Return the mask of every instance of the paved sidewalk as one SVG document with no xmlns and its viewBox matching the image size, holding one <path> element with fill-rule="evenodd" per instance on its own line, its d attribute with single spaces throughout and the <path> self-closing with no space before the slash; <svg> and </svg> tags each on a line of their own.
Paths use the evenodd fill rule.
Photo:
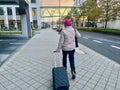
<svg viewBox="0 0 120 90">
<path fill-rule="evenodd" d="M 52 85 L 52 69 L 54 65 L 53 60 L 53 53 L 52 53 L 57 47 L 59 36 L 54 30 L 46 29 L 45 30 L 41 30 L 40 33 L 37 34 L 22 47 L 19 52 L 18 52 L 0 68 L 0 90 L 53 90 Z M 70 84 L 70 90 L 120 90 L 120 65 L 107 58 L 84 46 L 80 44 L 80 49 L 81 51 L 75 53 L 75 60 L 76 66 L 77 78 L 74 80 L 71 79 L 71 77 L 69 63 L 68 64 L 68 70 L 67 70 L 69 78 Z"/>
</svg>

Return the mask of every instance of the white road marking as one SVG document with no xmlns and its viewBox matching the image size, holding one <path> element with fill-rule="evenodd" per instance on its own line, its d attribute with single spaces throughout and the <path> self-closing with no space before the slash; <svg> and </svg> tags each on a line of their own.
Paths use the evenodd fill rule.
<svg viewBox="0 0 120 90">
<path fill-rule="evenodd" d="M 120 47 L 113 45 L 109 45 L 112 47 L 118 49 L 120 49 Z"/>
<path fill-rule="evenodd" d="M 89 39 L 87 37 L 83 37 L 85 39 Z"/>
<path fill-rule="evenodd" d="M 98 43 L 102 43 L 102 42 L 97 40 L 93 40 L 93 41 Z"/>
<path fill-rule="evenodd" d="M 23 43 L 9 43 L 12 44 L 25 44 Z"/>
<path fill-rule="evenodd" d="M 15 39 L 9 39 L 7 40 L 2 40 L 5 41 L 18 41 Z"/>
<path fill-rule="evenodd" d="M 17 48 L 16 46 L 13 46 L 5 48 L 5 50 L 13 50 Z"/>
</svg>

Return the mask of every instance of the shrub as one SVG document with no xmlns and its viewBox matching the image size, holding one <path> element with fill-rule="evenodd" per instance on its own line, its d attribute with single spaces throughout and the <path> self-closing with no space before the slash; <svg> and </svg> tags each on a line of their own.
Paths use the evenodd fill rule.
<svg viewBox="0 0 120 90">
<path fill-rule="evenodd" d="M 96 32 L 100 33 L 109 34 L 120 35 L 120 30 L 113 29 L 109 29 L 99 28 L 88 27 L 90 28 L 78 28 L 78 30 L 83 31 L 85 31 Z"/>
</svg>

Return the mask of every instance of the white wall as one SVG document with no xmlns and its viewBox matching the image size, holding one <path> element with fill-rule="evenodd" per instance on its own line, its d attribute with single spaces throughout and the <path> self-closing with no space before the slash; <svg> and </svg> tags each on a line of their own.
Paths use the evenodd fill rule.
<svg viewBox="0 0 120 90">
<path fill-rule="evenodd" d="M 116 21 L 112 21 L 108 22 L 107 27 L 108 28 L 119 29 L 120 31 L 120 20 L 114 20 Z M 97 23 L 97 27 L 104 27 L 105 23 Z"/>
<path fill-rule="evenodd" d="M 119 29 L 120 31 L 120 20 L 114 20 L 116 21 L 112 21 L 108 22 L 108 27 L 110 28 Z"/>
</svg>

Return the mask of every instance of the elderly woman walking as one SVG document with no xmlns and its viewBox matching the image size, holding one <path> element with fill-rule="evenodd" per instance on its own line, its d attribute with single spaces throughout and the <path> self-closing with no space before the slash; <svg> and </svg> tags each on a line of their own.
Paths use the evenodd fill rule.
<svg viewBox="0 0 120 90">
<path fill-rule="evenodd" d="M 62 30 L 60 34 L 60 37 L 57 49 L 55 52 L 60 52 L 61 48 L 62 49 L 63 59 L 62 64 L 63 62 L 63 66 L 67 69 L 67 54 L 69 57 L 70 67 L 71 69 L 72 79 L 75 79 L 76 77 L 75 64 L 74 60 L 75 46 L 75 37 L 79 38 L 80 37 L 80 33 L 72 27 L 72 21 L 68 19 L 67 18 L 64 22 L 65 29 Z"/>
</svg>

